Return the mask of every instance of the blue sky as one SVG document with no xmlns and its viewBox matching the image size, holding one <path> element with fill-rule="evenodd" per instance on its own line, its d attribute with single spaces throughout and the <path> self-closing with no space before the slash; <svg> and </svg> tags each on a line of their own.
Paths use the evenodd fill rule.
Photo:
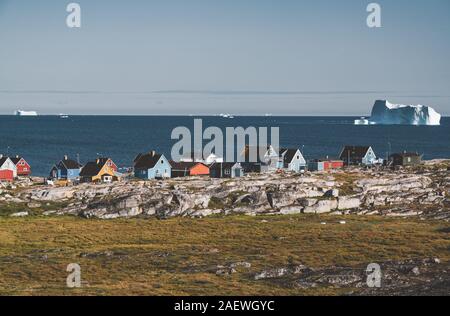
<svg viewBox="0 0 450 316">
<path fill-rule="evenodd" d="M 65 25 L 67 1 L 59 0 L 48 1 L 0 0 L 0 113 L 8 114 L 18 108 L 33 109 L 43 113 L 98 114 L 211 114 L 225 112 L 241 114 L 340 115 L 363 115 L 368 113 L 375 99 L 386 98 L 393 102 L 430 104 L 443 114 L 450 115 L 450 18 L 450 0 L 413 1 L 399 0 L 376 1 L 382 6 L 382 29 L 369 29 L 366 24 L 368 1 L 356 0 L 295 0 L 242 0 L 78 1 L 82 9 L 82 28 L 70 29 Z"/>
</svg>

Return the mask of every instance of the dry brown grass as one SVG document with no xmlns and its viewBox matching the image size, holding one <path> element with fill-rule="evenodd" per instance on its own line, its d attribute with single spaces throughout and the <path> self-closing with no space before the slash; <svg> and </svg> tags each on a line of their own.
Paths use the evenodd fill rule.
<svg viewBox="0 0 450 316">
<path fill-rule="evenodd" d="M 263 217 L 227 217 L 200 219 L 177 218 L 163 221 L 138 219 L 105 221 L 65 217 L 0 218 L 0 294 L 5 295 L 76 295 L 80 294 L 95 295 L 293 295 L 340 294 L 339 290 L 333 288 L 297 289 L 254 280 L 254 275 L 264 269 L 302 263 L 311 267 L 323 267 L 335 265 L 351 266 L 389 260 L 430 257 L 438 257 L 445 262 L 450 259 L 449 223 L 371 217 L 345 217 L 346 225 L 337 224 L 343 217 L 306 215 Z M 65 287 L 66 267 L 69 263 L 80 263 L 83 283 L 82 289 L 69 289 Z M 251 270 L 242 269 L 228 277 L 215 275 L 217 265 L 224 265 L 241 261 L 251 262 Z M 328 225 L 320 225 L 325 220 Z"/>
</svg>

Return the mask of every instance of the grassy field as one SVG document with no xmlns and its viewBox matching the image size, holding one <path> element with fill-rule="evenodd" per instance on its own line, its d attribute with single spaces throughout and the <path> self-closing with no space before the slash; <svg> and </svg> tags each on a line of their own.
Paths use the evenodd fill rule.
<svg viewBox="0 0 450 316">
<path fill-rule="evenodd" d="M 340 289 L 332 288 L 299 289 L 272 283 L 266 280 L 254 281 L 254 275 L 265 269 L 295 264 L 303 264 L 309 267 L 350 266 L 386 261 L 430 257 L 437 257 L 446 263 L 450 258 L 449 223 L 375 217 L 342 217 L 307 215 L 262 217 L 223 217 L 200 219 L 177 218 L 168 220 L 142 219 L 104 221 L 71 217 L 38 217 L 16 218 L 0 217 L 0 295 L 225 295 L 295 295 L 342 294 Z M 66 285 L 66 268 L 69 263 L 78 263 L 81 267 L 82 288 L 69 290 Z M 216 275 L 217 265 L 226 265 L 243 261 L 251 263 L 251 268 L 239 268 L 237 273 L 225 276 Z M 346 220 L 346 225 L 339 224 L 339 220 Z"/>
</svg>

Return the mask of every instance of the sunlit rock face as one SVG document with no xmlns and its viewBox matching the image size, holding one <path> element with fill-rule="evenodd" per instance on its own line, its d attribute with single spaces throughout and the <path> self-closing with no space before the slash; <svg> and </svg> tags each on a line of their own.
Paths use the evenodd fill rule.
<svg viewBox="0 0 450 316">
<path fill-rule="evenodd" d="M 376 124 L 384 124 L 388 125 L 390 124 L 413 125 L 440 125 L 441 115 L 432 108 L 428 106 L 420 105 L 410 105 L 392 104 L 385 100 L 377 100 L 373 107 L 370 121 Z"/>
</svg>

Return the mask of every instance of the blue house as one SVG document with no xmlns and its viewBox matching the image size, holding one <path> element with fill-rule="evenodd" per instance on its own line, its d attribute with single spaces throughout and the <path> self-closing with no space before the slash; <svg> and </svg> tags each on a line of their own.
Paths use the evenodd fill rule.
<svg viewBox="0 0 450 316">
<path fill-rule="evenodd" d="M 81 164 L 80 164 L 76 161 L 69 159 L 67 155 L 64 158 L 52 168 L 50 174 L 50 178 L 54 179 L 63 180 L 71 180 L 69 181 L 77 180 L 79 177 L 82 166 Z"/>
<path fill-rule="evenodd" d="M 134 160 L 134 173 L 135 177 L 142 179 L 156 179 L 171 178 L 171 170 L 172 168 L 169 162 L 163 154 L 158 154 L 154 151 L 143 154 L 139 154 Z"/>
<path fill-rule="evenodd" d="M 279 154 L 279 163 L 278 168 L 281 169 L 296 172 L 300 172 L 305 170 L 307 165 L 306 161 L 301 152 L 299 149 L 280 149 Z"/>
</svg>

